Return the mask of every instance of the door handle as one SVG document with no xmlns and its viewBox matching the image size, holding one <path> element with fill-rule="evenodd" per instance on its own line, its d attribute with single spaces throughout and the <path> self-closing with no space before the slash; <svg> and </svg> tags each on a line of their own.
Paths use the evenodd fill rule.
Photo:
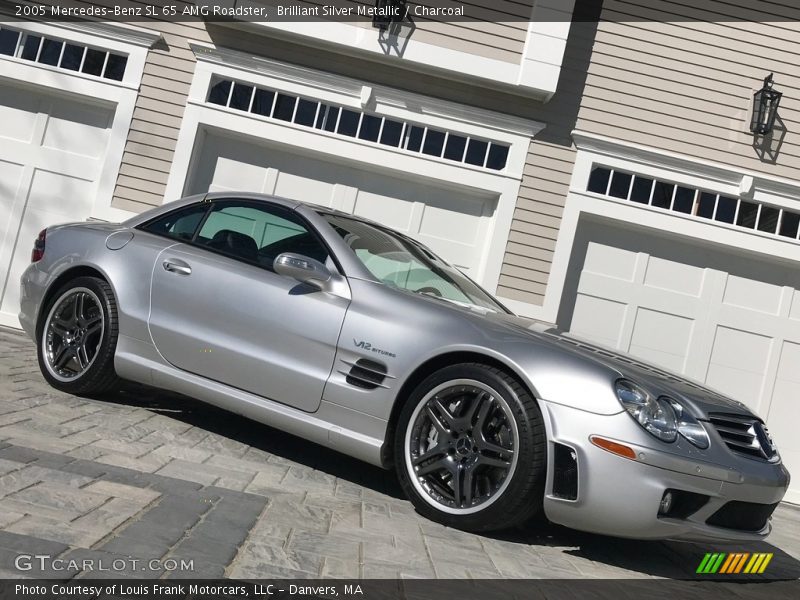
<svg viewBox="0 0 800 600">
<path fill-rule="evenodd" d="M 167 271 L 183 275 L 190 275 L 192 271 L 191 267 L 184 263 L 174 262 L 169 260 L 165 260 L 162 264 L 163 268 Z"/>
</svg>

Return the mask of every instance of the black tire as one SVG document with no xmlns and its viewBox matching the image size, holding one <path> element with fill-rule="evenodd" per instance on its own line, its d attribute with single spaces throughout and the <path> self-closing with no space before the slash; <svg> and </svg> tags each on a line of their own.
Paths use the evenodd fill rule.
<svg viewBox="0 0 800 600">
<path fill-rule="evenodd" d="M 394 440 L 395 466 L 401 486 L 419 513 L 426 517 L 452 527 L 473 532 L 508 529 L 531 519 L 541 513 L 546 473 L 546 436 L 541 412 L 536 401 L 517 380 L 502 370 L 483 364 L 473 363 L 448 366 L 427 377 L 410 395 L 401 412 Z M 478 433 L 479 406 L 486 401 L 486 395 L 474 394 L 486 387 L 500 396 L 502 402 L 490 395 L 491 409 L 496 416 L 486 426 L 508 420 L 509 412 L 514 421 L 503 426 L 510 443 L 506 442 L 509 454 L 497 456 L 514 465 L 500 478 L 492 466 L 480 465 L 486 442 L 485 427 Z M 454 432 L 461 431 L 452 411 L 439 424 L 452 424 L 447 433 L 435 426 L 427 408 L 439 398 L 438 394 L 446 395 L 455 412 L 464 411 L 461 423 L 474 423 L 453 443 Z M 442 485 L 442 473 L 450 489 L 455 490 L 455 473 L 444 469 L 434 471 L 433 484 L 416 471 L 447 460 L 461 463 L 463 469 L 473 469 L 469 479 L 469 505 L 465 502 L 467 491 L 464 474 L 459 475 L 459 494 L 447 497 L 447 487 Z M 459 389 L 455 386 L 465 388 L 464 394 L 475 395 L 475 408 L 469 409 L 468 400 L 457 401 Z M 431 432 L 437 431 L 433 449 L 421 450 L 420 445 L 431 444 Z M 484 469 L 483 482 L 477 482 L 477 466 Z M 442 453 L 439 436 L 447 440 L 448 450 Z M 437 456 L 417 465 L 413 464 L 429 455 Z M 485 499 L 481 500 L 481 486 L 486 490 Z M 477 386 L 463 383 L 470 380 L 481 384 Z M 503 447 L 497 436 L 495 448 Z M 511 437 L 515 425 L 517 441 Z M 464 449 L 474 437 L 474 441 L 471 448 Z M 493 485 L 498 489 L 494 492 L 489 491 Z M 481 423 L 487 423 L 485 414 Z"/>
<path fill-rule="evenodd" d="M 45 307 L 40 312 L 37 324 L 37 355 L 40 369 L 47 382 L 56 389 L 79 396 L 91 396 L 103 394 L 119 386 L 121 382 L 114 369 L 114 358 L 118 337 L 118 323 L 116 299 L 110 285 L 102 279 L 96 277 L 82 276 L 68 282 L 53 294 Z M 53 363 L 53 357 L 50 353 L 57 343 L 62 350 L 61 339 L 58 333 L 49 335 L 50 322 L 58 315 L 60 310 L 69 310 L 69 300 L 79 295 L 96 307 L 90 311 L 92 318 L 102 317 L 100 332 L 95 332 L 96 338 L 87 338 L 86 347 L 90 346 L 93 353 L 90 360 L 84 361 L 88 366 L 82 369 L 76 368 L 76 373 L 72 376 L 64 375 L 69 366 L 60 371 Z M 68 360 L 70 365 L 77 365 L 77 357 Z M 80 325 L 76 325 L 77 330 L 81 329 Z"/>
</svg>

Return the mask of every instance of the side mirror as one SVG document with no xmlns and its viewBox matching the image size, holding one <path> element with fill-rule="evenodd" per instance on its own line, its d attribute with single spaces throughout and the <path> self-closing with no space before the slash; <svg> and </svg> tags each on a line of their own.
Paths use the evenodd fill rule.
<svg viewBox="0 0 800 600">
<path fill-rule="evenodd" d="M 332 278 L 332 274 L 326 266 L 317 260 L 295 253 L 282 253 L 275 258 L 273 265 L 275 272 L 281 275 L 292 278 L 298 281 L 312 285 L 321 289 L 326 289 L 326 285 Z"/>
</svg>

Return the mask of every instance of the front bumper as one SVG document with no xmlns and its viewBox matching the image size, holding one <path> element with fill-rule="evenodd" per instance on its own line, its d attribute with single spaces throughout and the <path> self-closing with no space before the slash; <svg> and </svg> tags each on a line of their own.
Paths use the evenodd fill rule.
<svg viewBox="0 0 800 600">
<path fill-rule="evenodd" d="M 730 540 L 762 540 L 771 532 L 769 520 L 759 532 L 710 525 L 705 522 L 727 503 L 734 501 L 765 505 L 775 504 L 783 498 L 789 483 L 789 475 L 784 466 L 737 457 L 725 448 L 715 448 L 712 453 L 701 452 L 684 441 L 682 446 L 670 445 L 670 451 L 658 448 L 659 443 L 636 425 L 626 413 L 602 416 L 544 401 L 541 408 L 546 422 L 550 451 L 557 442 L 573 449 L 578 463 L 577 498 L 573 500 L 557 497 L 553 492 L 553 451 L 549 452 L 549 464 L 544 505 L 545 514 L 551 521 L 571 528 L 608 535 L 641 539 L 678 539 L 715 541 Z M 701 494 L 709 498 L 703 506 L 684 518 L 659 517 L 659 505 L 667 489 Z M 637 458 L 632 460 L 611 453 L 592 444 L 589 439 L 594 434 L 623 443 L 636 450 Z M 709 462 L 707 454 L 718 456 L 730 455 L 730 460 Z"/>
</svg>

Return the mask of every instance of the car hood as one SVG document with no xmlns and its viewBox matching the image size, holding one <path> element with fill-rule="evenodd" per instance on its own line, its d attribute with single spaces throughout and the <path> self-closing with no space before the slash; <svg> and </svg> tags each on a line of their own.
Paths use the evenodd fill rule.
<svg viewBox="0 0 800 600">
<path fill-rule="evenodd" d="M 497 324 L 501 324 L 510 330 L 541 343 L 556 345 L 562 350 L 613 370 L 620 376 L 639 384 L 655 395 L 669 395 L 689 406 L 698 418 L 707 418 L 712 413 L 723 413 L 743 415 L 758 418 L 745 404 L 730 398 L 691 379 L 625 354 L 582 339 L 564 331 L 553 325 L 539 321 L 516 316 L 493 313 L 485 316 Z"/>
</svg>

